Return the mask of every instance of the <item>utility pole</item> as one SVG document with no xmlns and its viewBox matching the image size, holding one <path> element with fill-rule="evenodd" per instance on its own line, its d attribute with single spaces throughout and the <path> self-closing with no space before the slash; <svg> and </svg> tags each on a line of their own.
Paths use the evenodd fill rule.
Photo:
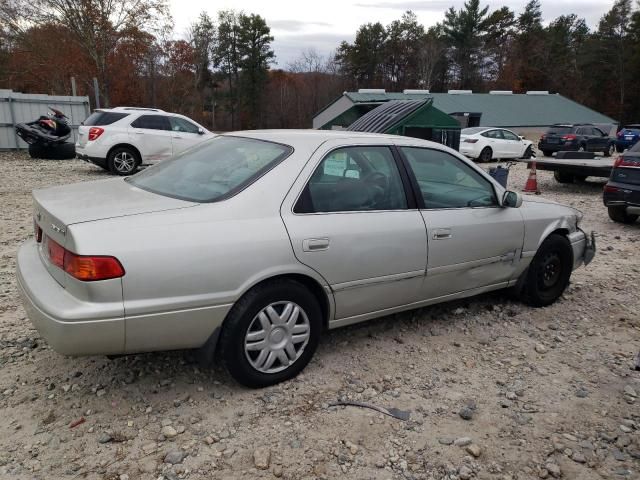
<svg viewBox="0 0 640 480">
<path fill-rule="evenodd" d="M 96 77 L 93 77 L 93 83 L 95 99 L 95 108 L 98 109 L 100 108 L 100 102 L 98 85 L 98 81 Z"/>
</svg>

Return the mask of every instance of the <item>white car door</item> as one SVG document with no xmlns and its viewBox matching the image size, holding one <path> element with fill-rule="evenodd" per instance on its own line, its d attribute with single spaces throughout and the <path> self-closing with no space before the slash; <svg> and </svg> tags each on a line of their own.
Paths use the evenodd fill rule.
<svg viewBox="0 0 640 480">
<path fill-rule="evenodd" d="M 177 116 L 168 116 L 172 132 L 172 136 L 173 154 L 176 155 L 208 138 L 204 129 L 185 119 Z"/>
<path fill-rule="evenodd" d="M 146 114 L 140 116 L 132 122 L 129 128 L 129 133 L 132 143 L 137 147 L 141 154 L 143 164 L 152 163 L 170 158 L 173 152 L 170 125 L 167 116 L 151 114 Z"/>
<path fill-rule="evenodd" d="M 345 145 L 344 140 L 326 142 L 313 155 L 283 204 L 281 214 L 291 240 L 294 253 L 299 261 L 318 272 L 330 285 L 335 301 L 335 318 L 343 320 L 415 302 L 423 279 L 426 263 L 427 241 L 424 223 L 412 197 L 407 197 L 408 179 L 391 150 L 387 139 L 370 139 L 366 144 L 355 146 Z"/>
<path fill-rule="evenodd" d="M 504 158 L 519 158 L 523 156 L 525 148 L 523 142 L 521 138 L 510 131 L 506 130 L 501 130 L 505 143 L 508 147 L 509 156 Z"/>
<path fill-rule="evenodd" d="M 524 237 L 524 223 L 520 210 L 513 208 L 504 208 L 499 206 L 495 188 L 489 179 L 462 160 L 447 152 L 436 149 L 400 146 L 400 151 L 406 160 L 409 172 L 414 178 L 421 212 L 426 225 L 429 245 L 426 276 L 421 292 L 422 299 L 426 300 L 460 292 L 500 285 L 504 286 L 514 277 L 522 249 Z"/>
</svg>

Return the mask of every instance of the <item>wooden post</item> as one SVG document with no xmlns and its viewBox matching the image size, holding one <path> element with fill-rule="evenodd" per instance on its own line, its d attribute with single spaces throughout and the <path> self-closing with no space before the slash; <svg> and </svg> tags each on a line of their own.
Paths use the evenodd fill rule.
<svg viewBox="0 0 640 480">
<path fill-rule="evenodd" d="M 71 84 L 72 96 L 77 96 L 76 79 L 72 75 L 71 80 Z"/>
</svg>

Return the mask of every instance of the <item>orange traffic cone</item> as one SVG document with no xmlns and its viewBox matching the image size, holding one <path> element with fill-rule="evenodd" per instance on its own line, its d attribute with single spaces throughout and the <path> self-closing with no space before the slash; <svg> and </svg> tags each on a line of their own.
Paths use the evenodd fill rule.
<svg viewBox="0 0 640 480">
<path fill-rule="evenodd" d="M 530 193 L 541 194 L 538 188 L 536 172 L 536 162 L 534 161 L 530 163 L 531 167 L 528 179 L 527 180 L 525 186 L 523 190 L 526 193 Z"/>
</svg>

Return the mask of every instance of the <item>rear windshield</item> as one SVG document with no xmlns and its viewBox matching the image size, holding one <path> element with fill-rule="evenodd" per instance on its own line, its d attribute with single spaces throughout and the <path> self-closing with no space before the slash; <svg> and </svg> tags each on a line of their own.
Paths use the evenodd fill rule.
<svg viewBox="0 0 640 480">
<path fill-rule="evenodd" d="M 461 134 L 466 135 L 471 135 L 479 133 L 484 131 L 488 129 L 484 127 L 469 127 L 471 128 L 466 128 L 461 130 Z"/>
<path fill-rule="evenodd" d="M 229 197 L 245 188 L 285 158 L 293 151 L 291 147 L 271 142 L 232 136 L 220 136 L 201 144 L 172 159 L 162 162 L 126 180 L 140 188 L 162 195 L 200 203 L 219 201 Z"/>
<path fill-rule="evenodd" d="M 108 112 L 96 111 L 89 116 L 83 123 L 83 125 L 88 126 L 104 126 L 112 124 L 121 119 L 129 115 L 128 113 L 116 112 Z"/>
<path fill-rule="evenodd" d="M 572 127 L 568 126 L 554 126 L 549 128 L 547 131 L 548 134 L 562 134 L 571 133 L 572 129 Z"/>
</svg>

